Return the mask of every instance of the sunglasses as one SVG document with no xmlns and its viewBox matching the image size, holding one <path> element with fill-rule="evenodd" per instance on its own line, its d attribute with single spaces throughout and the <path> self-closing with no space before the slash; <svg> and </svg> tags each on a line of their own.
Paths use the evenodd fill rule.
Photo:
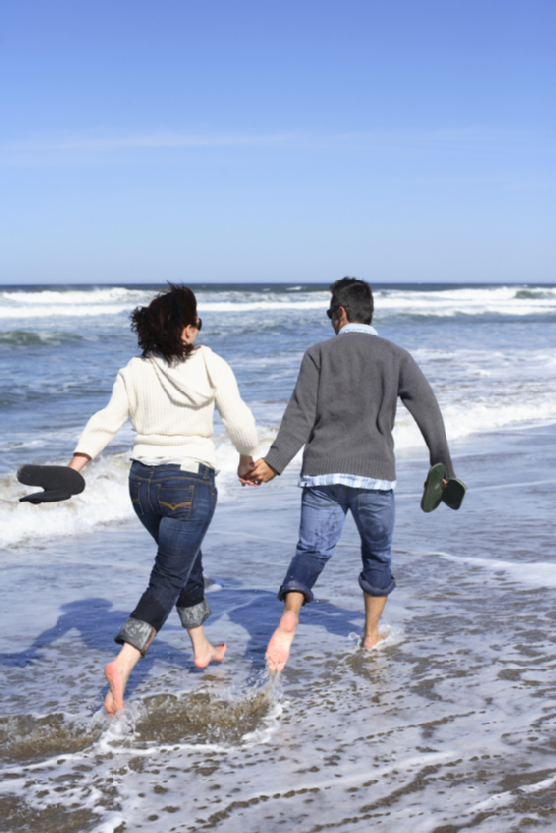
<svg viewBox="0 0 556 833">
<path fill-rule="evenodd" d="M 199 318 L 195 324 L 191 326 L 193 326 L 200 332 L 202 328 L 202 319 Z"/>
<path fill-rule="evenodd" d="M 340 305 L 329 308 L 326 312 L 328 317 L 331 320 L 334 313 L 339 309 L 340 309 Z"/>
</svg>

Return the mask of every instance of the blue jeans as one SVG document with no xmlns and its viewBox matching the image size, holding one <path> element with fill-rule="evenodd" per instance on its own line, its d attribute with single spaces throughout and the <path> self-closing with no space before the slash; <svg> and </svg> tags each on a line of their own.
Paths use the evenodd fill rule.
<svg viewBox="0 0 556 833">
<path fill-rule="evenodd" d="M 214 514 L 217 498 L 213 468 L 200 464 L 198 473 L 182 471 L 177 464 L 150 466 L 134 461 L 130 470 L 129 483 L 130 495 L 135 513 L 159 546 L 148 586 L 137 606 L 116 638 L 117 643 L 129 642 L 144 654 L 175 604 L 184 627 L 197 627 L 211 614 L 204 593 L 201 544 Z"/>
<path fill-rule="evenodd" d="M 303 487 L 300 530 L 296 553 L 290 564 L 278 597 L 282 601 L 288 592 L 294 591 L 304 593 L 305 603 L 313 601 L 312 588 L 326 564 L 333 554 L 341 534 L 347 511 L 351 510 L 361 538 L 361 553 L 363 568 L 359 578 L 360 588 L 370 596 L 388 596 L 396 585 L 391 571 L 392 555 L 391 549 L 395 516 L 394 491 L 369 490 L 339 485 Z"/>
</svg>

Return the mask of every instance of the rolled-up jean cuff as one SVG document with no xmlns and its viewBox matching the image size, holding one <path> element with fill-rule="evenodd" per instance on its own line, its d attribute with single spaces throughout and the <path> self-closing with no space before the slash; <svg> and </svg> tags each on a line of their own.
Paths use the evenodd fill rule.
<svg viewBox="0 0 556 833">
<path fill-rule="evenodd" d="M 302 593 L 304 597 L 303 605 L 310 603 L 314 600 L 314 596 L 311 590 L 299 582 L 292 581 L 281 586 L 278 595 L 278 599 L 283 602 L 286 596 L 290 592 L 295 592 Z"/>
<path fill-rule="evenodd" d="M 177 607 L 177 611 L 183 627 L 186 628 L 192 628 L 201 626 L 211 614 L 211 609 L 205 596 L 202 602 L 189 607 Z"/>
<path fill-rule="evenodd" d="M 384 588 L 377 587 L 370 584 L 360 575 L 358 580 L 361 588 L 367 595 L 378 597 L 386 596 L 390 594 L 396 586 L 395 579 L 392 577 L 391 583 Z"/>
<path fill-rule="evenodd" d="M 143 657 L 158 632 L 153 626 L 144 621 L 129 617 L 120 631 L 115 638 L 114 641 L 119 644 L 129 643 L 139 651 Z"/>
</svg>

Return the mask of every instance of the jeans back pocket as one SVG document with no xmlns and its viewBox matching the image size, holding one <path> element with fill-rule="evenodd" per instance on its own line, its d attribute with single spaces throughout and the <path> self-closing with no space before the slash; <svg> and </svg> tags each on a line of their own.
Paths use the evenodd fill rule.
<svg viewBox="0 0 556 833">
<path fill-rule="evenodd" d="M 160 513 L 164 516 L 177 518 L 181 520 L 187 520 L 191 512 L 195 486 L 191 485 L 180 487 L 166 487 L 158 485 L 157 490 L 157 494 L 158 506 Z"/>
</svg>

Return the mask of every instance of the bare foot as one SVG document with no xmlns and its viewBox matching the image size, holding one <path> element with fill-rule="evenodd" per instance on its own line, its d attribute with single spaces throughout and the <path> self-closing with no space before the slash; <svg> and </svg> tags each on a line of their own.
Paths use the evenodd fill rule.
<svg viewBox="0 0 556 833">
<path fill-rule="evenodd" d="M 211 661 L 215 661 L 219 662 L 223 660 L 226 650 L 226 645 L 224 644 L 215 647 L 208 641 L 202 625 L 186 629 L 191 640 L 194 654 L 194 663 L 196 667 L 202 669 L 207 667 Z"/>
<path fill-rule="evenodd" d="M 368 635 L 363 639 L 362 647 L 367 648 L 371 648 L 376 646 L 380 641 L 384 640 L 387 634 L 381 634 L 377 632 Z"/>
<path fill-rule="evenodd" d="M 266 656 L 268 667 L 271 672 L 279 672 L 284 668 L 289 656 L 290 648 L 294 638 L 296 629 L 298 622 L 298 618 L 292 610 L 284 612 L 280 620 L 280 623 L 270 640 L 267 649 Z"/>
<path fill-rule="evenodd" d="M 105 676 L 110 686 L 110 690 L 106 696 L 104 706 L 109 716 L 113 717 L 117 711 L 123 707 L 123 696 L 125 688 L 116 659 L 107 665 L 105 669 Z"/>
<path fill-rule="evenodd" d="M 214 647 L 206 639 L 206 647 L 204 647 L 199 650 L 195 650 L 194 657 L 194 663 L 196 667 L 202 669 L 207 667 L 211 661 L 221 662 L 224 658 L 227 648 L 224 642 L 221 646 Z"/>
<path fill-rule="evenodd" d="M 124 643 L 121 650 L 116 659 L 109 663 L 105 669 L 105 676 L 110 686 L 110 690 L 106 697 L 104 705 L 109 716 L 112 717 L 124 706 L 123 697 L 125 690 L 131 671 L 135 666 L 141 656 L 140 651 L 129 643 Z"/>
</svg>

